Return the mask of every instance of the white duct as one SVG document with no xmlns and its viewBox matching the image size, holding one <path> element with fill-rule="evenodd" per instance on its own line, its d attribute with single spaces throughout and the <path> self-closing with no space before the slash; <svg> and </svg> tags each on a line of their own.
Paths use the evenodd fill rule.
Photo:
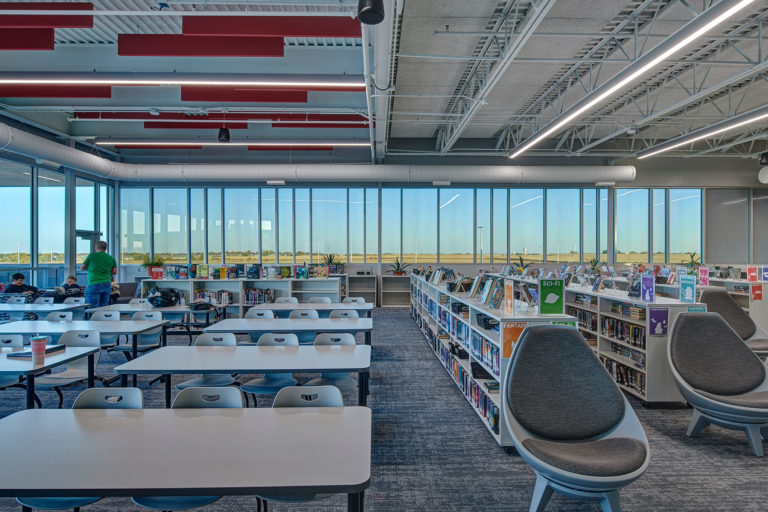
<svg viewBox="0 0 768 512">
<path fill-rule="evenodd" d="M 453 184 L 503 183 L 508 184 L 538 183 L 545 184 L 564 183 L 583 184 L 632 182 L 636 174 L 634 166 L 466 166 L 426 165 L 282 164 L 273 165 L 241 164 L 133 164 L 115 162 L 49 140 L 0 123 L 0 149 L 25 156 L 120 181 L 144 181 L 215 182 L 283 180 L 287 182 L 374 182 L 429 183 L 436 181 L 449 181 Z"/>
</svg>

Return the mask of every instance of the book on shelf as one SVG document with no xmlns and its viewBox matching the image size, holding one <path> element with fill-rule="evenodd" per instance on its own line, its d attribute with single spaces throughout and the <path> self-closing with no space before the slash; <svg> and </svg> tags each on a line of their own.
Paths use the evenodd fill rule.
<svg viewBox="0 0 768 512">
<path fill-rule="evenodd" d="M 206 264 L 198 264 L 197 267 L 197 272 L 198 278 L 203 279 L 208 279 L 209 277 L 209 266 Z"/>
<path fill-rule="evenodd" d="M 189 279 L 193 279 L 197 278 L 197 271 L 198 265 L 196 264 L 190 264 L 188 267 L 188 277 Z"/>
<path fill-rule="evenodd" d="M 485 283 L 480 297 L 480 301 L 484 304 L 485 304 L 491 291 L 491 289 L 493 285 L 493 280 L 488 279 Z"/>
<path fill-rule="evenodd" d="M 500 279 L 496 280 L 487 305 L 492 308 L 496 309 L 500 308 L 503 302 L 504 298 L 504 280 Z"/>
<path fill-rule="evenodd" d="M 296 266 L 294 269 L 294 277 L 298 279 L 306 279 L 308 278 L 307 267 L 302 265 L 303 266 Z"/>
<path fill-rule="evenodd" d="M 482 275 L 477 275 L 474 279 L 469 293 L 471 297 L 475 297 L 477 294 L 482 284 L 484 279 Z"/>
<path fill-rule="evenodd" d="M 261 265 L 257 264 L 245 264 L 245 277 L 249 279 L 258 279 L 262 278 L 262 271 Z"/>
<path fill-rule="evenodd" d="M 596 277 L 592 287 L 592 291 L 595 292 L 600 292 L 604 285 L 604 277 L 600 275 L 596 276 Z"/>
<path fill-rule="evenodd" d="M 236 279 L 241 276 L 238 274 L 242 274 L 238 271 L 238 267 L 242 265 L 229 265 L 226 269 L 226 278 L 229 279 Z"/>
<path fill-rule="evenodd" d="M 24 350 L 6 353 L 6 357 L 14 359 L 32 359 L 32 353 L 31 349 L 27 350 Z M 67 345 L 47 345 L 45 349 L 45 354 L 49 355 L 65 351 Z"/>
<path fill-rule="evenodd" d="M 675 284 L 676 276 L 676 272 L 672 271 L 670 271 L 667 280 L 667 284 L 671 285 Z"/>
</svg>

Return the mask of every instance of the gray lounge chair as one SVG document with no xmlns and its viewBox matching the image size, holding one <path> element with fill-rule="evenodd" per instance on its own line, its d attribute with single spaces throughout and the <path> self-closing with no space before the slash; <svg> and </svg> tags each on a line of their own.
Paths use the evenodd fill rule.
<svg viewBox="0 0 768 512">
<path fill-rule="evenodd" d="M 737 303 L 726 289 L 722 288 L 704 289 L 701 296 L 701 302 L 707 304 L 707 311 L 720 314 L 728 324 L 745 342 L 749 348 L 763 358 L 768 357 L 768 333 L 761 329 L 741 306 Z"/>
</svg>

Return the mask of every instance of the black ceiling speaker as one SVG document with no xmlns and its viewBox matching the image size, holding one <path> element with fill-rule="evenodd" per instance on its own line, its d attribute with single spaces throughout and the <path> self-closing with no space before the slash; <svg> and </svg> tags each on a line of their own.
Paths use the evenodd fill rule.
<svg viewBox="0 0 768 512">
<path fill-rule="evenodd" d="M 358 17 L 362 23 L 369 25 L 375 25 L 380 23 L 384 20 L 385 14 L 383 0 L 359 0 L 358 5 Z"/>
<path fill-rule="evenodd" d="M 768 165 L 768 152 L 767 152 L 760 154 L 760 164 L 763 165 Z"/>
<path fill-rule="evenodd" d="M 230 141 L 230 133 L 228 128 L 224 127 L 220 128 L 220 129 L 218 133 L 218 141 L 222 143 L 229 143 Z"/>
</svg>

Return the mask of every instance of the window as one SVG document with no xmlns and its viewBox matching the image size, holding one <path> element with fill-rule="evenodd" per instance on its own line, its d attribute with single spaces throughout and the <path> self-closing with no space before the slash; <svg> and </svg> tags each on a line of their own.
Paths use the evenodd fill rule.
<svg viewBox="0 0 768 512">
<path fill-rule="evenodd" d="M 276 238 L 277 238 L 275 188 L 263 188 L 261 191 L 261 219 L 260 223 L 261 229 L 261 259 L 262 263 L 276 263 Z"/>
<path fill-rule="evenodd" d="M 519 257 L 525 262 L 538 262 L 543 261 L 543 189 L 510 189 L 509 201 L 510 237 L 510 259 L 517 263 Z"/>
<path fill-rule="evenodd" d="M 113 216 L 112 209 L 114 193 L 113 187 L 109 185 L 99 184 L 99 208 L 98 212 L 99 226 L 99 230 L 102 234 L 101 236 L 102 240 L 112 240 L 112 225 L 111 221 Z M 107 251 L 111 253 L 114 249 L 110 247 Z"/>
<path fill-rule="evenodd" d="M 205 222 L 205 189 L 199 188 L 192 188 L 189 195 L 190 225 L 190 263 L 204 263 L 205 259 L 205 239 L 206 235 Z"/>
<path fill-rule="evenodd" d="M 416 189 L 402 189 L 402 261 L 406 263 L 433 263 L 437 261 L 437 190 L 433 188 L 420 188 Z"/>
<path fill-rule="evenodd" d="M 364 261 L 365 239 L 365 193 L 364 189 L 352 188 L 348 190 L 349 196 L 349 263 L 361 263 Z"/>
<path fill-rule="evenodd" d="M 222 263 L 222 189 L 218 188 L 207 189 L 207 223 L 208 249 L 207 260 L 209 264 L 213 264 Z"/>
<path fill-rule="evenodd" d="M 493 230 L 492 245 L 493 263 L 500 264 L 505 264 L 509 262 L 507 242 L 508 234 L 507 218 L 509 213 L 508 208 L 508 189 L 494 189 L 492 193 L 493 202 L 492 209 Z"/>
<path fill-rule="evenodd" d="M 450 189 L 440 188 L 439 193 L 439 205 L 438 210 L 440 221 L 440 262 L 447 263 L 474 263 L 474 246 L 473 241 L 475 237 L 474 226 L 474 189 Z"/>
<path fill-rule="evenodd" d="M 0 265 L 30 265 L 31 229 L 31 171 L 30 167 L 0 160 L 0 202 L 3 206 L 3 235 L 0 239 Z M 3 278 L 1 282 L 7 283 L 8 279 Z M 40 226 L 41 229 L 49 229 L 45 226 Z"/>
<path fill-rule="evenodd" d="M 475 198 L 477 231 L 475 244 L 476 258 L 477 264 L 490 263 L 491 239 L 491 189 L 477 189 Z"/>
<path fill-rule="evenodd" d="M 669 189 L 669 261 L 673 263 L 682 262 L 688 259 L 688 253 L 694 252 L 701 256 L 701 189 Z M 758 217 L 755 211 L 755 219 L 768 217 Z"/>
<path fill-rule="evenodd" d="M 187 263 L 187 189 L 177 189 L 155 188 L 153 192 L 154 207 L 153 211 L 154 255 L 161 258 L 167 263 Z"/>
<path fill-rule="evenodd" d="M 63 174 L 40 169 L 38 173 L 38 254 L 38 265 L 63 265 L 65 248 L 65 187 Z"/>
<path fill-rule="evenodd" d="M 311 261 L 310 246 L 310 193 L 308 188 L 297 188 L 294 193 L 295 209 L 295 260 L 297 264 L 302 263 L 308 263 Z"/>
<path fill-rule="evenodd" d="M 278 259 L 280 263 L 289 264 L 293 264 L 293 189 L 287 188 L 277 189 L 278 207 L 278 219 L 277 223 L 278 231 L 278 251 L 279 249 Z"/>
<path fill-rule="evenodd" d="M 336 188 L 314 188 L 312 192 L 312 239 L 313 261 L 317 263 L 322 262 L 322 257 L 332 254 L 346 263 L 347 247 L 346 227 L 347 223 L 347 190 Z"/>
<path fill-rule="evenodd" d="M 373 188 L 365 189 L 365 206 L 366 218 L 365 216 L 366 228 L 365 241 L 366 263 L 378 263 L 379 231 L 379 210 L 378 189 Z"/>
<path fill-rule="evenodd" d="M 547 261 L 554 262 L 576 262 L 580 261 L 579 230 L 580 226 L 579 197 L 581 192 L 577 189 L 547 189 Z"/>
<path fill-rule="evenodd" d="M 608 189 L 599 189 L 600 204 L 599 211 L 599 244 L 600 260 L 606 262 L 608 261 L 608 240 L 609 224 L 608 220 L 609 198 L 609 193 Z"/>
<path fill-rule="evenodd" d="M 96 183 L 79 178 L 75 179 L 75 204 L 76 230 L 89 231 L 96 231 L 95 221 L 96 213 Z M 82 263 L 89 253 L 91 248 L 89 238 L 76 237 L 76 263 Z M 102 231 L 102 239 L 104 239 L 106 233 Z"/>
<path fill-rule="evenodd" d="M 587 261 L 597 257 L 597 225 L 598 221 L 597 214 L 598 210 L 597 199 L 597 189 L 582 189 L 582 261 Z M 600 258 L 601 262 L 607 260 Z"/>
<path fill-rule="evenodd" d="M 649 193 L 648 189 L 615 189 L 615 259 L 616 263 L 630 264 L 635 263 L 648 262 L 649 240 L 648 207 Z"/>
<path fill-rule="evenodd" d="M 768 223 L 762 219 L 768 219 L 768 190 L 756 190 L 753 190 L 753 218 L 762 220 L 753 222 L 753 247 L 754 253 L 753 262 L 760 263 L 768 262 Z"/>
<path fill-rule="evenodd" d="M 258 189 L 246 188 L 227 188 L 224 193 L 225 217 L 225 263 L 259 263 L 259 232 L 258 228 L 259 214 Z"/>
<path fill-rule="evenodd" d="M 120 188 L 121 240 L 121 264 L 140 264 L 150 253 L 149 224 L 149 189 L 143 188 Z"/>
<path fill-rule="evenodd" d="M 653 189 L 652 194 L 652 219 L 653 223 L 652 238 L 652 262 L 662 264 L 667 261 L 666 254 L 666 189 Z M 670 261 L 676 262 L 680 260 L 672 259 Z"/>
<path fill-rule="evenodd" d="M 383 188 L 381 191 L 381 263 L 391 263 L 400 258 L 401 246 L 401 189 L 397 188 Z"/>
</svg>

